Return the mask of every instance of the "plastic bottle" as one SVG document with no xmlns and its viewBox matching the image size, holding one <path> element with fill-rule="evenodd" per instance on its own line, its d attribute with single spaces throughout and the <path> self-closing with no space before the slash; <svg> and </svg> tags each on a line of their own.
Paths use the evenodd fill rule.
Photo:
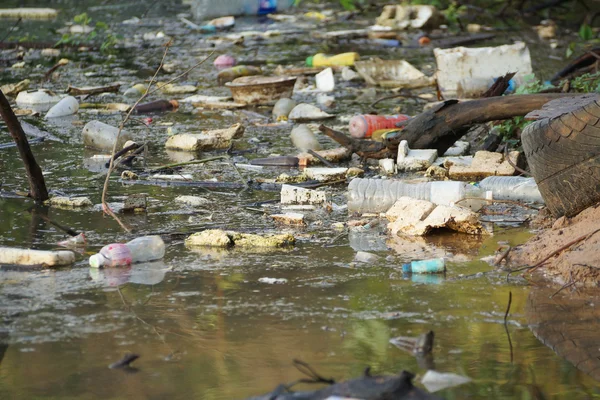
<svg viewBox="0 0 600 400">
<path fill-rule="evenodd" d="M 354 66 L 355 61 L 359 60 L 360 57 L 358 53 L 354 52 L 349 52 L 332 56 L 328 56 L 322 53 L 319 53 L 306 59 L 306 65 L 310 67 L 321 67 L 344 66 Z"/>
<path fill-rule="evenodd" d="M 354 178 L 348 186 L 348 212 L 377 213 L 386 212 L 399 198 L 404 196 L 422 200 L 426 200 L 439 205 L 450 205 L 462 199 L 472 198 L 476 200 L 467 200 L 459 205 L 477 210 L 486 203 L 482 200 L 477 200 L 485 198 L 485 193 L 479 188 L 464 182 L 452 181 L 443 181 L 416 183 L 407 183 L 402 181 L 362 178 Z"/>
<path fill-rule="evenodd" d="M 230 82 L 237 78 L 244 76 L 248 76 L 257 75 L 261 74 L 262 70 L 258 67 L 250 66 L 241 65 L 225 69 L 219 72 L 217 78 L 220 85 Z"/>
<path fill-rule="evenodd" d="M 302 124 L 297 126 L 292 129 L 290 137 L 291 137 L 291 140 L 295 147 L 301 151 L 305 152 L 309 150 L 320 150 L 321 146 L 312 130 L 306 125 Z"/>
<path fill-rule="evenodd" d="M 119 129 L 115 127 L 93 119 L 84 126 L 82 135 L 84 144 L 87 147 L 103 150 L 112 151 Z M 132 139 L 131 135 L 128 131 L 122 130 L 117 143 L 117 148 L 121 148 L 125 142 Z"/>
<path fill-rule="evenodd" d="M 402 269 L 403 273 L 429 274 L 445 273 L 445 258 L 437 258 L 435 259 L 422 260 L 418 261 L 413 261 L 409 263 L 403 264 Z"/>
<path fill-rule="evenodd" d="M 110 244 L 103 247 L 98 254 L 92 255 L 89 260 L 90 266 L 96 268 L 103 266 L 111 267 L 128 265 L 135 263 L 143 262 L 161 259 L 164 257 L 165 249 L 164 241 L 158 236 L 144 236 L 133 240 L 125 244 L 117 243 Z"/>
<path fill-rule="evenodd" d="M 154 112 L 166 111 L 176 109 L 179 107 L 179 103 L 175 100 L 158 100 L 143 104 L 139 104 L 136 106 L 134 111 L 139 114 Z"/>
<path fill-rule="evenodd" d="M 503 200 L 508 200 L 539 203 L 544 203 L 544 200 L 533 177 L 529 178 L 517 176 L 492 176 L 482 180 L 478 185 L 482 190 L 491 191 L 494 199 Z"/>
<path fill-rule="evenodd" d="M 78 112 L 79 107 L 79 103 L 75 97 L 71 96 L 67 96 L 61 100 L 51 108 L 46 115 L 45 118 L 51 118 L 62 117 L 74 114 Z"/>
<path fill-rule="evenodd" d="M 349 130 L 352 137 L 361 139 L 371 137 L 374 131 L 383 130 L 396 128 L 396 123 L 407 120 L 411 117 L 406 115 L 387 116 L 366 114 L 364 115 L 357 115 L 352 118 L 349 123 Z"/>
<path fill-rule="evenodd" d="M 225 54 L 222 54 L 217 57 L 213 63 L 213 64 L 217 69 L 221 70 L 226 68 L 230 68 L 236 65 L 237 61 L 236 60 L 233 56 Z"/>
<path fill-rule="evenodd" d="M 278 121 L 287 120 L 288 116 L 291 111 L 297 104 L 297 102 L 291 99 L 287 98 L 280 98 L 275 104 L 272 111 L 274 119 Z"/>
</svg>

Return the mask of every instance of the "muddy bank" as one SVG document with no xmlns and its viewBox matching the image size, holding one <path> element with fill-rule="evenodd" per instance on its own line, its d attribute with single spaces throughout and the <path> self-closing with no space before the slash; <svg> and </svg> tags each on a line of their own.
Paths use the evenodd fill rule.
<svg viewBox="0 0 600 400">
<path fill-rule="evenodd" d="M 562 217 L 556 220 L 526 243 L 511 251 L 510 262 L 514 269 L 519 266 L 536 266 L 541 263 L 539 267 L 535 268 L 535 272 L 553 281 L 563 284 L 572 284 L 597 287 L 600 282 L 600 237 L 599 233 L 600 207 L 596 206 L 588 208 L 573 218 Z M 551 255 L 547 262 L 542 262 Z"/>
</svg>

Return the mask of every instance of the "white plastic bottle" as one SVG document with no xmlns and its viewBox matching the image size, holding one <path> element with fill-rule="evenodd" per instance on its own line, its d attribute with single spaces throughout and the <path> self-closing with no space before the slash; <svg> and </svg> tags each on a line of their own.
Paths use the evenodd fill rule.
<svg viewBox="0 0 600 400">
<path fill-rule="evenodd" d="M 479 187 L 484 190 L 492 192 L 494 199 L 520 201 L 538 203 L 544 203 L 544 200 L 539 190 L 534 178 L 530 178 L 518 176 L 494 176 L 483 179 L 479 184 Z"/>
<path fill-rule="evenodd" d="M 408 183 L 396 180 L 369 179 L 355 178 L 350 183 L 348 187 L 348 212 L 371 213 L 380 213 L 385 212 L 401 197 L 409 197 L 421 200 L 426 200 L 439 205 L 451 205 L 463 199 L 476 199 L 463 201 L 459 205 L 477 210 L 486 203 L 480 199 L 485 198 L 485 193 L 480 189 L 465 182 L 449 181 L 414 183 Z"/>
<path fill-rule="evenodd" d="M 316 135 L 312 131 L 306 124 L 302 124 L 293 128 L 290 135 L 291 140 L 295 147 L 301 151 L 305 152 L 309 150 L 320 150 L 321 146 L 317 139 Z"/>
<path fill-rule="evenodd" d="M 117 243 L 110 244 L 103 247 L 100 252 L 90 257 L 89 262 L 90 266 L 96 268 L 103 266 L 112 267 L 129 265 L 133 263 L 138 263 L 161 259 L 164 257 L 165 247 L 163 240 L 158 236 L 144 236 L 133 240 L 125 244 Z"/>
<path fill-rule="evenodd" d="M 84 145 L 87 147 L 103 150 L 112 151 L 115 141 L 117 140 L 118 128 L 101 122 L 96 120 L 92 120 L 85 125 L 82 132 Z M 133 139 L 130 133 L 122 129 L 118 139 L 117 148 L 121 148 L 126 141 Z"/>
<path fill-rule="evenodd" d="M 79 103 L 75 97 L 71 96 L 67 96 L 61 100 L 51 108 L 48 112 L 45 117 L 46 119 L 50 118 L 54 118 L 68 116 L 77 113 L 79 109 Z"/>
</svg>

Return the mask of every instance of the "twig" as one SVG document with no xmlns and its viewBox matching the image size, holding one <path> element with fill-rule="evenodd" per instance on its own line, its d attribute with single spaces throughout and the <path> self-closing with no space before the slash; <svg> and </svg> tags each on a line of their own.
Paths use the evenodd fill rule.
<svg viewBox="0 0 600 400">
<path fill-rule="evenodd" d="M 0 43 L 3 43 L 15 28 L 22 22 L 22 18 L 20 17 L 13 25 L 8 31 L 5 36 L 1 39 L 0 38 Z"/>
<path fill-rule="evenodd" d="M 551 253 L 546 257 L 537 263 L 533 266 L 528 266 L 521 268 L 515 269 L 508 272 L 507 277 L 507 281 L 508 281 L 510 274 L 517 272 L 528 270 L 528 273 L 532 273 L 533 271 L 537 269 L 545 263 L 551 258 L 572 246 L 584 240 L 586 240 L 595 234 L 600 231 L 600 227 L 589 234 L 583 235 L 573 240 L 556 250 Z"/>
<path fill-rule="evenodd" d="M 511 363 L 513 363 L 513 348 L 511 339 L 507 323 L 507 318 L 509 314 L 512 302 L 512 293 L 513 292 L 509 291 L 509 298 L 507 307 L 504 318 L 504 325 L 507 336 L 509 342 Z"/>
<path fill-rule="evenodd" d="M 168 169 L 177 167 L 204 163 L 217 160 L 225 159 L 228 157 L 226 156 L 214 156 L 216 157 L 205 158 L 205 159 L 189 161 L 185 162 L 162 165 L 150 171 L 152 174 L 152 172 L 156 172 L 164 169 Z"/>
<path fill-rule="evenodd" d="M 150 84 L 148 88 L 146 95 L 149 95 L 154 93 L 160 90 L 166 86 L 170 84 L 184 76 L 202 64 L 210 58 L 215 52 L 216 51 L 212 51 L 207 57 L 197 63 L 180 74 L 176 76 L 162 85 L 158 86 L 153 90 L 149 92 L 148 91 L 150 87 Z M 140 102 L 138 101 L 139 102 L 135 104 L 137 105 Z M 131 108 L 135 108 L 135 106 Z M 162 67 L 162 62 L 161 65 Z"/>
<path fill-rule="evenodd" d="M 531 176 L 532 175 L 528 172 L 522 169 L 516 165 L 514 163 L 509 156 L 508 151 L 508 146 L 505 146 L 504 153 L 505 158 L 508 162 L 515 170 L 519 172 L 523 175 Z"/>
<path fill-rule="evenodd" d="M 333 168 L 336 166 L 334 165 L 312 149 L 308 149 L 308 151 L 307 152 L 312 155 L 318 159 L 324 164 L 328 167 Z"/>
<path fill-rule="evenodd" d="M 576 282 L 572 277 L 572 273 L 573 272 L 569 271 L 570 279 L 570 281 L 564 285 L 549 297 L 551 299 L 563 290 L 569 287 L 574 285 Z"/>
<path fill-rule="evenodd" d="M 529 208 L 535 210 L 539 210 L 539 209 L 533 206 L 528 205 L 528 204 L 512 200 L 487 199 L 475 197 L 465 197 L 455 202 L 455 204 L 458 204 L 464 201 L 469 200 L 478 200 L 485 201 L 493 203 L 499 203 L 512 204 L 527 208 Z"/>
<path fill-rule="evenodd" d="M 508 255 L 511 250 L 511 246 L 510 245 L 506 245 L 506 250 L 500 254 L 494 259 L 493 266 L 498 266 Z"/>
</svg>

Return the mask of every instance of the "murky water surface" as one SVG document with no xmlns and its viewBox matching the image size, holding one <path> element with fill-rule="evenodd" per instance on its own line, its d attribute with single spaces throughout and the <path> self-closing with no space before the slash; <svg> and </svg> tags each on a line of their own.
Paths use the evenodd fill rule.
<svg viewBox="0 0 600 400">
<path fill-rule="evenodd" d="M 43 216 L 87 234 L 89 245 L 73 268 L 56 270 L 3 269 L 0 273 L 0 398 L 123 399 L 237 399 L 270 391 L 279 384 L 301 378 L 290 362 L 295 358 L 308 362 L 324 375 L 342 380 L 360 375 L 367 365 L 376 373 L 393 374 L 404 369 L 423 374 L 414 357 L 388 343 L 394 336 L 416 336 L 429 330 L 435 330 L 435 367 L 440 371 L 454 372 L 474 378 L 471 384 L 440 392 L 446 399 L 535 398 L 581 398 L 598 396 L 597 383 L 535 339 L 524 311 L 530 288 L 519 280 L 506 284 L 505 276 L 478 259 L 493 254 L 499 240 L 519 245 L 530 235 L 527 229 L 498 224 L 491 239 L 448 234 L 413 240 L 389 239 L 378 229 L 365 233 L 334 230 L 332 223 L 347 220 L 343 187 L 332 188 L 334 210 L 307 212 L 308 227 L 296 230 L 275 225 L 267 215 L 277 210 L 249 204 L 278 198 L 278 192 L 217 190 L 123 185 L 115 174 L 110 184 L 109 201 L 117 208 L 128 193 L 147 193 L 151 200 L 146 214 L 121 215 L 122 222 L 140 234 L 160 233 L 168 243 L 165 260 L 124 269 L 89 270 L 86 257 L 107 243 L 131 239 L 114 220 L 103 215 L 99 206 L 84 211 L 52 209 L 30 211 L 30 200 L 0 198 L 0 245 L 50 249 L 66 235 L 46 221 Z M 73 61 L 61 70 L 58 80 L 38 83 L 54 61 L 30 62 L 24 70 L 3 69 L 3 82 L 32 78 L 33 85 L 61 91 L 69 85 L 84 86 L 122 82 L 125 87 L 149 77 L 158 65 L 164 49 L 159 43 L 139 39 L 144 33 L 162 31 L 175 39 L 166 61 L 178 61 L 182 71 L 213 51 L 232 54 L 242 60 L 285 61 L 299 65 L 306 56 L 321 51 L 335 52 L 350 49 L 387 58 L 405 57 L 430 74 L 433 70 L 432 54 L 414 49 L 380 49 L 348 43 L 337 45 L 310 38 L 306 32 L 317 28 L 305 23 L 291 27 L 306 31 L 262 41 L 247 40 L 244 47 L 209 43 L 177 22 L 176 14 L 187 10 L 155 2 L 140 27 L 122 25 L 118 22 L 139 14 L 140 5 L 75 3 L 67 5 L 56 22 L 23 22 L 13 36 L 33 32 L 37 40 L 54 42 L 58 35 L 48 33 L 91 5 L 89 12 L 95 21 L 108 21 L 128 39 L 130 49 L 111 57 L 96 53 L 64 54 Z M 254 124 L 262 118 L 244 112 L 198 111 L 184 104 L 178 112 L 154 116 L 149 130 L 135 123 L 127 127 L 137 139 L 150 141 L 150 155 L 146 161 L 150 167 L 214 155 L 166 152 L 163 145 L 169 128 L 189 133 L 242 121 L 249 125 L 244 138 L 236 143 L 235 150 L 255 150 L 236 159 L 295 153 L 288 140 L 289 126 L 261 127 Z M 54 123 L 25 117 L 62 140 L 33 145 L 33 150 L 46 175 L 48 187 L 55 192 L 88 196 L 98 205 L 103 178 L 88 158 L 95 153 L 81 147 L 81 127 L 92 118 L 117 125 L 122 116 L 83 113 Z M 211 249 L 190 250 L 183 246 L 183 234 L 212 226 L 251 232 L 291 232 L 299 239 L 294 249 L 267 252 Z M 0 149 L 1 190 L 20 190 L 26 188 L 23 166 L 14 149 Z M 411 260 L 445 255 L 450 260 L 447 276 L 402 276 L 400 265 Z M 364 86 L 344 83 L 336 94 L 339 103 L 333 111 L 346 116 L 361 111 L 375 98 L 357 99 Z M 210 61 L 189 73 L 180 83 L 198 84 L 202 95 L 228 95 L 228 89 L 214 86 L 216 73 Z M 199 180 L 216 177 L 221 181 L 240 181 L 228 160 L 184 168 Z M 545 77 L 561 64 L 547 58 L 548 48 L 533 44 L 534 66 Z M 180 194 L 202 195 L 212 203 L 196 211 L 172 202 Z M 107 369 L 127 352 L 138 353 L 137 372 Z M 290 29 L 284 24 L 243 19 L 235 29 Z M 391 112 L 399 105 L 408 114 L 420 111 L 420 103 L 393 101 L 383 103 L 381 113 Z M 296 170 L 266 169 L 259 171 L 241 171 L 245 179 L 275 176 Z M 379 256 L 379 262 L 364 264 L 353 262 L 356 251 L 369 251 Z M 493 42 L 533 37 L 527 32 L 511 32 Z M 118 93 L 88 101 L 132 102 Z M 510 291 L 513 295 L 507 335 L 503 321 Z M 263 277 L 287 279 L 286 283 L 273 285 L 259 282 Z M 359 20 L 335 28 L 363 27 Z M 314 102 L 312 95 L 299 94 L 296 99 Z M 269 108 L 252 110 L 267 117 Z M 158 80 L 167 81 L 173 75 L 160 75 Z M 325 146 L 332 146 L 327 138 L 320 138 Z M 8 134 L 0 142 L 9 143 Z"/>
</svg>

